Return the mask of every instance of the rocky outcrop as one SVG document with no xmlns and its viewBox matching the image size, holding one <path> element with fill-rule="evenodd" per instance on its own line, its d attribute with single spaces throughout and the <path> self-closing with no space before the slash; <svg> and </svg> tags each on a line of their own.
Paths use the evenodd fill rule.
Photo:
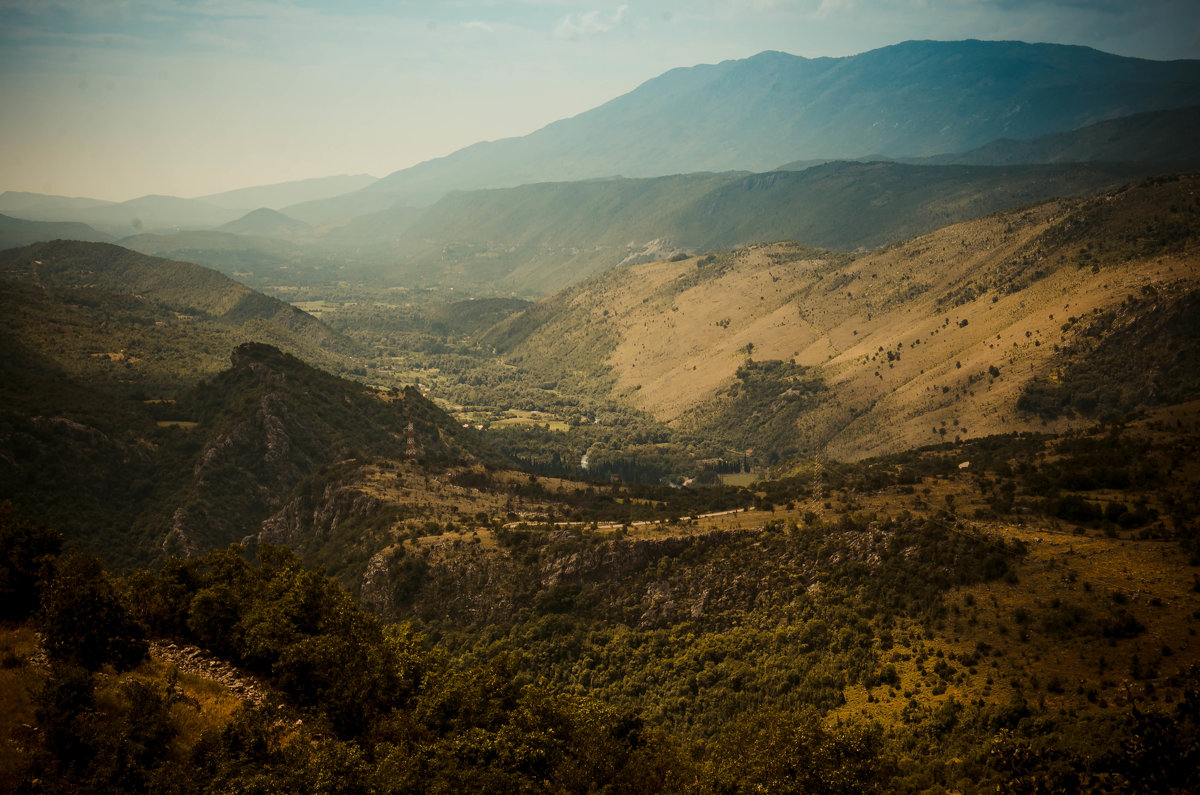
<svg viewBox="0 0 1200 795">
<path fill-rule="evenodd" d="M 382 504 L 344 485 L 352 481 L 335 468 L 370 459 L 407 460 L 405 427 L 412 422 L 420 454 L 413 463 L 425 467 L 472 460 L 480 443 L 414 389 L 382 396 L 360 385 L 317 370 L 267 345 L 248 343 L 237 347 L 231 357 L 233 367 L 180 401 L 190 402 L 206 442 L 194 458 L 187 496 L 173 507 L 175 517 L 164 548 L 177 548 L 194 554 L 249 539 L 290 545 L 303 552 L 336 537 L 340 526 L 365 519 Z"/>
<path fill-rule="evenodd" d="M 343 525 L 349 522 L 360 523 L 368 520 L 387 505 L 383 500 L 369 495 L 357 488 L 337 482 L 328 482 L 317 493 L 301 495 L 289 501 L 279 510 L 263 522 L 257 537 L 258 542 L 290 546 L 301 553 L 329 539 Z"/>
<path fill-rule="evenodd" d="M 265 688 L 251 676 L 214 657 L 198 647 L 166 641 L 151 641 L 150 648 L 152 656 L 165 660 L 176 668 L 179 672 L 218 682 L 240 697 L 257 705 L 261 705 L 265 699 Z"/>
<path fill-rule="evenodd" d="M 390 563 L 395 556 L 393 549 L 386 549 L 378 552 L 371 557 L 364 572 L 360 588 L 359 602 L 363 607 L 377 615 L 384 616 L 394 615 L 396 605 L 395 600 L 396 594 L 390 583 Z"/>
<path fill-rule="evenodd" d="M 333 454 L 290 406 L 285 394 L 275 390 L 287 382 L 287 373 L 252 358 L 243 345 L 231 356 L 235 369 L 239 368 L 258 394 L 251 410 L 209 439 L 194 462 L 188 497 L 173 512 L 171 528 L 163 542 L 163 551 L 174 554 L 194 554 L 257 537 L 260 522 L 278 508 L 300 482 L 320 466 L 332 460 Z"/>
<path fill-rule="evenodd" d="M 618 577 L 643 568 L 665 556 L 673 556 L 694 542 L 695 538 L 683 537 L 673 537 L 664 539 L 611 539 L 564 554 L 551 551 L 544 553 L 540 567 L 540 578 L 544 587 L 553 587 L 562 583 L 581 583 L 597 577 Z"/>
<path fill-rule="evenodd" d="M 522 581 L 522 573 L 509 554 L 458 539 L 433 552 L 418 557 L 411 554 L 394 559 L 388 566 L 397 608 L 426 621 L 442 621 L 464 626 L 476 626 L 507 621 L 512 618 L 518 601 L 527 587 Z"/>
</svg>

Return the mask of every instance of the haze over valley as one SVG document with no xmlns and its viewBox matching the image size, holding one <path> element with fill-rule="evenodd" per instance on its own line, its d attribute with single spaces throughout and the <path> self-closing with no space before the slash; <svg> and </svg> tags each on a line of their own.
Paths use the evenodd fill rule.
<svg viewBox="0 0 1200 795">
<path fill-rule="evenodd" d="M 19 162 L 0 170 L 0 779 L 22 791 L 773 792 L 1191 791 L 1200 787 L 1200 30 L 1188 5 L 1163 0 L 1149 21 L 1068 4 L 981 7 L 974 15 L 937 1 L 923 15 L 794 3 L 594 8 L 468 3 L 416 20 L 409 11 L 354 6 L 3 9 L 11 106 L 51 123 L 34 90 L 79 59 L 99 70 L 78 89 L 112 97 L 90 105 L 97 153 L 107 152 L 113 191 L 75 195 L 106 158 L 83 158 L 59 134 L 62 168 L 19 120 L 4 125 L 6 154 L 34 160 L 63 189 L 30 191 L 38 183 Z M 230 103 L 223 125 L 245 124 L 239 146 L 221 152 L 181 131 L 158 82 L 180 85 L 200 109 L 217 86 Z M 311 52 L 315 64 L 374 65 L 393 58 L 388 104 L 371 123 L 349 114 L 362 94 L 376 104 L 384 72 L 366 68 L 340 95 L 294 53 Z M 145 165 L 122 159 L 106 115 L 118 106 L 163 108 L 145 120 Z M 481 75 L 475 122 L 434 95 L 461 73 Z M 756 49 L 709 64 L 659 64 L 701 46 L 725 57 L 719 32 Z M 835 53 L 777 48 L 822 29 L 838 41 L 871 43 Z M 347 115 L 340 145 L 335 127 L 295 110 L 318 100 Z M 306 100 L 279 89 L 267 64 L 308 77 Z M 296 131 L 264 139 L 243 114 L 273 114 Z M 1041 33 L 1036 42 L 973 39 L 985 27 Z M 127 198 L 156 171 L 169 184 L 196 188 Z M 176 169 L 152 131 L 154 118 L 179 144 Z M 501 98 L 528 128 L 499 131 Z M 228 140 L 216 121 L 187 118 L 216 141 Z M 279 173 L 280 178 L 238 184 L 227 173 Z M 217 52 L 248 69 L 245 81 L 225 73 Z M 915 32 L 909 41 L 879 40 L 884 25 Z M 366 128 L 395 131 L 395 142 L 377 149 Z M 238 43 L 272 31 L 253 55 Z"/>
</svg>

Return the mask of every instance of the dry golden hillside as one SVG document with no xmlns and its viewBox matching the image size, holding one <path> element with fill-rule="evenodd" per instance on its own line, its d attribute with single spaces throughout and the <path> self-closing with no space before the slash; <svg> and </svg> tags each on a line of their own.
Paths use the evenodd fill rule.
<svg viewBox="0 0 1200 795">
<path fill-rule="evenodd" d="M 1127 298 L 1151 296 L 1150 311 L 1196 289 L 1199 278 L 1200 177 L 1151 180 L 1088 201 L 1061 200 L 984 217 L 857 257 L 811 250 L 789 242 L 754 245 L 728 253 L 638 265 L 606 273 L 542 303 L 545 319 L 516 349 L 527 357 L 538 355 L 578 369 L 586 343 L 601 347 L 614 392 L 665 421 L 682 422 L 731 384 L 744 361 L 780 359 L 815 368 L 831 389 L 828 400 L 802 416 L 796 428 L 834 459 L 857 459 L 938 441 L 1026 429 L 1059 430 L 1073 422 L 1065 418 L 1051 423 L 1015 408 L 1021 390 L 1035 375 L 1050 383 L 1078 351 L 1091 319 L 1110 309 L 1120 323 Z"/>
</svg>

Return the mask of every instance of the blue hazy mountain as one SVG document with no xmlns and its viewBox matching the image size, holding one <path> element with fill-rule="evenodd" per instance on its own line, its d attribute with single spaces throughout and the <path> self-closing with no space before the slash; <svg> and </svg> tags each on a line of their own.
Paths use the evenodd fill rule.
<svg viewBox="0 0 1200 795">
<path fill-rule="evenodd" d="M 624 95 L 580 115 L 551 124 L 527 136 L 477 144 L 390 175 L 367 187 L 363 193 L 388 193 L 397 203 L 430 203 L 448 191 L 611 176 L 641 177 L 704 171 L 765 171 L 794 160 L 852 158 L 873 155 L 916 157 L 972 150 L 999 138 L 1024 139 L 1067 131 L 1130 114 L 1200 104 L 1200 61 L 1154 61 L 1117 56 L 1080 46 L 974 41 L 949 42 L 912 41 L 842 58 L 808 58 L 768 51 L 746 59 L 671 70 Z"/>
</svg>

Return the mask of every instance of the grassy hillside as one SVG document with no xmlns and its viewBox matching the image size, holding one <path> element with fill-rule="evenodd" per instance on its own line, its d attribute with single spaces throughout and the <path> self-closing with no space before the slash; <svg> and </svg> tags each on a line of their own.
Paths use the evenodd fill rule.
<svg viewBox="0 0 1200 795">
<path fill-rule="evenodd" d="M 351 342 L 308 314 L 248 288 L 211 269 L 192 264 L 148 257 L 114 245 L 59 241 L 9 251 L 0 256 L 0 300 L 6 309 L 0 324 L 7 339 L 46 367 L 85 384 L 94 383 L 124 395 L 172 396 L 225 367 L 230 349 L 245 341 L 266 342 L 339 373 L 361 368 Z"/>
<path fill-rule="evenodd" d="M 510 319 L 494 333 L 514 363 L 576 376 L 682 427 L 701 427 L 718 405 L 711 402 L 749 360 L 794 362 L 826 385 L 825 397 L 803 414 L 794 427 L 801 449 L 845 459 L 954 438 L 1042 427 L 1043 417 L 1017 405 L 1028 385 L 1076 366 L 1082 368 L 1091 319 L 1136 314 L 1145 329 L 1168 324 L 1197 288 L 1195 176 L 1153 180 L 1084 201 L 1057 201 L 984 217 L 866 255 L 851 257 L 782 244 L 754 246 L 728 253 L 638 265 L 605 273 Z M 1171 356 L 1194 356 L 1186 327 L 1179 327 Z M 1117 378 L 1136 382 L 1138 369 L 1121 368 Z M 752 413 L 741 418 L 743 428 L 757 427 Z M 1175 397 L 1191 396 L 1190 380 Z M 1130 304 L 1130 297 L 1157 296 Z"/>
<path fill-rule="evenodd" d="M 176 312 L 231 325 L 243 325 L 251 321 L 264 321 L 304 337 L 316 346 L 337 347 L 338 338 L 320 322 L 285 303 L 265 296 L 214 270 L 189 263 L 150 257 L 116 245 L 57 241 L 5 252 L 0 262 L 0 272 L 6 277 L 41 286 L 52 294 L 57 289 L 93 288 L 110 292 L 136 296 L 167 306 Z"/>
</svg>

